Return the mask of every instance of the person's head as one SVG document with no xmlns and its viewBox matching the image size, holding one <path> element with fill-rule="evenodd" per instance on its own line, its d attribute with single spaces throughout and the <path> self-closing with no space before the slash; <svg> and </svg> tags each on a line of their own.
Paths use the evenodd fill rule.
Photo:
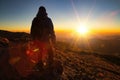
<svg viewBox="0 0 120 80">
<path fill-rule="evenodd" d="M 47 16 L 47 14 L 46 10 L 44 6 L 40 6 L 39 9 L 38 14 L 37 12 L 37 17 L 42 16 L 42 17 Z"/>
</svg>

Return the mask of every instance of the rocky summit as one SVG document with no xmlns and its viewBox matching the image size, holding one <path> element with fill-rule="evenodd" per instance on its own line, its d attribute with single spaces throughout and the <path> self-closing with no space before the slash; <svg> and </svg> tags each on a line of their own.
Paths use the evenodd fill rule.
<svg viewBox="0 0 120 80">
<path fill-rule="evenodd" d="M 55 48 L 54 55 L 54 60 L 56 61 L 60 61 L 58 62 L 62 64 L 57 66 L 62 66 L 61 71 L 63 67 L 63 71 L 61 75 L 56 77 L 50 77 L 50 75 L 43 74 L 41 78 L 41 72 L 38 72 L 33 75 L 29 76 L 24 76 L 20 75 L 20 70 L 25 70 L 29 71 L 30 67 L 29 68 L 30 64 L 28 66 L 29 61 L 27 61 L 27 56 L 25 55 L 26 49 L 26 45 L 28 44 L 29 38 L 29 36 L 23 36 L 26 37 L 25 42 L 20 40 L 24 40 L 20 38 L 17 38 L 18 40 L 14 42 L 14 40 L 16 37 L 13 39 L 12 39 L 9 37 L 5 36 L 1 36 L 0 39 L 0 80 L 120 80 L 120 57 L 115 55 L 102 54 L 94 52 L 85 51 L 76 49 L 71 49 L 69 45 L 64 42 L 57 41 Z M 26 41 L 26 38 L 27 40 L 28 38 L 28 41 Z M 11 34 L 10 32 L 9 34 Z M 25 33 L 24 35 L 26 35 Z"/>
</svg>

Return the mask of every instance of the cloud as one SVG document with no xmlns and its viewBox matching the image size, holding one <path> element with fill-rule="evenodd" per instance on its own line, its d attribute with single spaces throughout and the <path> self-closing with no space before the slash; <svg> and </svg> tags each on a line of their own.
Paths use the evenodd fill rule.
<svg viewBox="0 0 120 80">
<path fill-rule="evenodd" d="M 115 20 L 118 15 L 120 14 L 120 10 L 116 10 L 112 11 L 108 12 L 108 11 L 102 14 L 102 16 L 100 16 L 98 20 L 102 21 L 106 21 L 105 22 L 107 21 L 110 22 L 111 20 L 111 22 Z"/>
<path fill-rule="evenodd" d="M 120 15 L 120 10 L 115 10 L 117 11 L 112 11 L 109 15 L 110 17 L 114 17 L 118 15 L 119 13 Z"/>
</svg>

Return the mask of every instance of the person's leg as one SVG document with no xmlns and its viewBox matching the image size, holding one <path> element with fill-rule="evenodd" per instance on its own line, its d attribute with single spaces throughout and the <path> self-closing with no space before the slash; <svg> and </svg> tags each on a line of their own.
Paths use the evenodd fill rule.
<svg viewBox="0 0 120 80">
<path fill-rule="evenodd" d="M 51 66 L 53 62 L 53 57 L 54 57 L 52 48 L 49 48 L 48 51 L 48 65 Z"/>
</svg>

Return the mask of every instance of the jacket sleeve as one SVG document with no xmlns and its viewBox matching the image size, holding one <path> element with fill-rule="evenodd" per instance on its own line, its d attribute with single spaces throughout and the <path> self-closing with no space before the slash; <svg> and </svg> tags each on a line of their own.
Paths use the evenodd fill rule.
<svg viewBox="0 0 120 80">
<path fill-rule="evenodd" d="M 35 37 L 35 17 L 32 22 L 30 33 L 32 39 L 36 38 Z"/>
<path fill-rule="evenodd" d="M 54 28 L 51 18 L 50 21 L 50 37 L 53 43 L 55 44 L 56 42 L 56 38 L 54 30 Z"/>
</svg>

